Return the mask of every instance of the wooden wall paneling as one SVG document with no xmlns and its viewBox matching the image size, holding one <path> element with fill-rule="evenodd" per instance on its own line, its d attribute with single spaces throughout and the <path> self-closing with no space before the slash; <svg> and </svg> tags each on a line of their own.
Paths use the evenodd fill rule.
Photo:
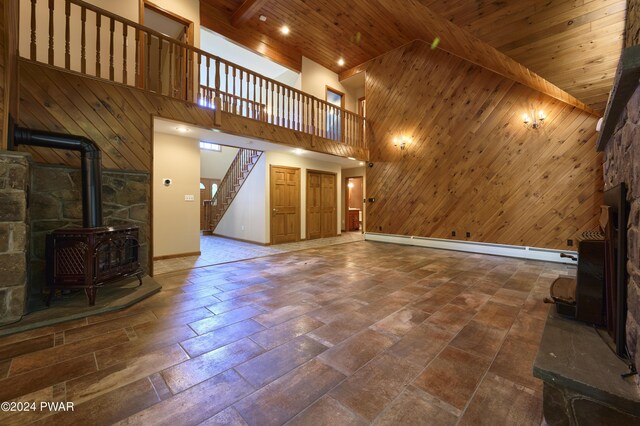
<svg viewBox="0 0 640 426">
<path fill-rule="evenodd" d="M 151 155 L 152 121 L 155 116 L 211 128 L 214 121 L 214 112 L 194 104 L 169 98 L 132 87 L 88 77 L 20 59 L 20 66 L 23 77 L 20 82 L 22 92 L 20 122 L 23 126 L 58 132 L 84 135 L 96 141 L 103 150 L 103 165 L 110 169 L 128 169 L 149 171 L 151 166 Z M 364 148 L 358 148 L 319 137 L 315 137 L 288 129 L 223 112 L 223 123 L 219 130 L 244 136 L 262 138 L 273 142 L 329 154 L 366 160 L 369 152 Z M 40 148 L 23 148 L 37 154 L 37 161 L 79 167 L 79 158 L 76 153 Z"/>
<path fill-rule="evenodd" d="M 125 168 L 132 169 L 141 169 L 145 167 L 144 154 L 140 152 L 140 145 L 125 143 L 129 138 L 118 120 L 112 116 L 112 109 L 109 103 L 109 99 L 97 92 L 98 88 L 92 85 L 92 81 L 88 79 L 81 85 L 74 85 L 72 81 L 66 80 L 67 75 L 61 74 L 57 82 L 51 79 L 52 86 L 59 85 L 61 91 L 64 86 L 64 107 L 68 110 L 71 117 L 81 128 L 83 133 L 96 142 L 103 141 L 103 164 L 109 168 L 115 168 L 118 163 L 122 168 L 124 163 L 129 163 Z M 68 124 L 64 127 L 69 133 L 73 133 Z M 67 100 L 66 96 L 71 96 Z"/>
<path fill-rule="evenodd" d="M 506 83 L 504 78 L 441 52 L 435 53 L 422 44 L 421 48 L 407 46 L 369 63 L 366 82 L 367 97 L 371 102 L 368 114 L 374 136 L 370 154 L 374 167 L 368 171 L 368 193 L 378 199 L 367 210 L 368 231 L 390 233 L 449 238 L 453 229 L 462 240 L 466 231 L 473 233 L 469 240 L 557 248 L 564 248 L 567 238 L 575 238 L 577 232 L 596 224 L 601 194 L 601 173 L 593 147 L 596 117 L 518 84 Z M 546 110 L 549 118 L 540 130 L 525 129 L 521 117 L 530 105 Z M 404 128 L 414 128 L 414 143 L 403 153 L 393 146 L 388 134 Z M 444 81 L 455 87 L 433 88 Z M 390 110 L 398 110 L 392 117 L 384 112 Z"/>
</svg>

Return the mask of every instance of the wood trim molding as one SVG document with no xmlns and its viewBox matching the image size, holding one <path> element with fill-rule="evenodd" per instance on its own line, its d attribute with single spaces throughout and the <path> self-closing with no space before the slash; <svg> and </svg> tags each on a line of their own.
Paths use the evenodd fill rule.
<svg viewBox="0 0 640 426">
<path fill-rule="evenodd" d="M 244 239 L 233 237 L 223 235 L 215 233 L 210 234 L 212 235 L 221 238 L 242 242 L 254 244 L 263 246 L 267 246 L 272 245 L 269 243 L 265 243 L 259 242 L 252 240 Z"/>
<path fill-rule="evenodd" d="M 196 251 L 198 252 L 179 253 L 181 254 L 168 255 L 164 256 L 153 257 L 153 261 L 162 260 L 185 257 L 195 256 L 199 256 L 201 255 L 201 251 Z"/>
<path fill-rule="evenodd" d="M 340 106 L 343 110 L 345 107 L 345 99 L 346 97 L 345 93 L 332 87 L 328 85 L 325 85 L 325 101 L 328 102 L 328 91 L 330 91 L 337 94 L 341 96 L 341 104 Z"/>
</svg>

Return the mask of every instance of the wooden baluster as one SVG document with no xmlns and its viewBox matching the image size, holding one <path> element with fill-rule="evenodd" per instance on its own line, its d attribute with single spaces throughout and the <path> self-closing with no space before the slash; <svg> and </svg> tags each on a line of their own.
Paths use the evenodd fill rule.
<svg viewBox="0 0 640 426">
<path fill-rule="evenodd" d="M 257 75 L 253 75 L 253 92 L 254 110 L 254 114 L 253 118 L 255 119 L 259 119 L 259 110 L 260 106 L 257 103 L 256 91 L 257 87 Z"/>
<path fill-rule="evenodd" d="M 237 103 L 236 90 L 236 68 L 232 66 L 233 92 L 232 90 L 233 95 L 232 102 L 233 102 L 232 107 L 232 112 L 237 115 L 237 111 L 236 107 Z"/>
<path fill-rule="evenodd" d="M 208 55 L 206 58 L 206 81 L 207 93 L 209 97 L 210 89 L 210 58 Z M 207 97 L 207 106 L 211 107 L 213 105 L 209 102 L 212 100 Z M 216 63 L 217 65 L 217 60 Z"/>
<path fill-rule="evenodd" d="M 316 129 L 314 105 L 314 98 L 310 99 L 311 107 L 311 132 L 309 132 L 313 135 L 316 135 Z"/>
<path fill-rule="evenodd" d="M 82 7 L 81 10 L 81 71 L 83 74 L 86 73 L 86 8 Z"/>
<path fill-rule="evenodd" d="M 284 109 L 283 113 L 284 119 L 284 124 L 286 128 L 290 128 L 291 124 L 290 109 L 290 97 L 291 93 L 289 88 L 284 87 L 283 90 L 283 97 Z"/>
<path fill-rule="evenodd" d="M 187 67 L 183 76 L 182 75 L 182 79 L 185 83 L 186 88 L 185 97 L 184 99 L 190 102 L 194 102 L 193 85 L 193 81 L 195 80 L 194 67 L 193 53 L 188 48 L 184 48 L 185 53 L 186 57 Z"/>
<path fill-rule="evenodd" d="M 276 125 L 281 125 L 282 121 L 282 115 L 280 109 L 280 90 L 281 86 L 277 83 L 277 93 L 276 102 L 277 100 L 276 111 L 277 114 L 276 119 Z"/>
<path fill-rule="evenodd" d="M 184 60 L 187 53 L 184 47 L 179 46 L 179 62 L 180 66 L 176 71 L 177 75 L 179 73 L 179 77 L 180 84 L 179 86 L 180 96 L 186 98 L 188 91 L 186 77 L 185 73 L 186 71 L 184 64 Z M 160 52 L 162 49 L 160 47 Z"/>
<path fill-rule="evenodd" d="M 139 48 L 140 42 L 139 38 L 140 30 L 136 28 L 135 31 L 135 46 L 134 69 L 134 75 L 135 81 L 134 85 L 138 88 L 141 80 L 140 75 L 140 67 L 139 54 L 140 56 Z"/>
<path fill-rule="evenodd" d="M 229 81 L 228 83 L 229 75 L 229 70 L 228 63 L 225 62 L 225 95 L 226 93 L 225 100 L 225 111 L 229 111 L 229 99 L 228 95 L 229 91 Z"/>
<path fill-rule="evenodd" d="M 37 0 L 31 0 L 31 31 L 30 54 L 30 59 L 35 61 L 37 56 L 36 39 L 36 10 Z"/>
<path fill-rule="evenodd" d="M 243 79 L 244 71 L 240 70 L 239 85 L 239 110 L 238 114 L 242 116 L 244 116 L 243 100 Z"/>
<path fill-rule="evenodd" d="M 123 83 L 126 84 L 128 83 L 127 62 L 127 53 L 128 25 L 125 23 L 123 23 Z"/>
<path fill-rule="evenodd" d="M 48 59 L 48 64 L 53 66 L 54 62 L 54 0 L 49 0 L 49 36 Z"/>
<path fill-rule="evenodd" d="M 109 79 L 114 82 L 114 38 L 115 22 L 113 18 L 110 18 L 110 47 L 109 52 L 110 56 L 109 65 Z"/>
<path fill-rule="evenodd" d="M 96 76 L 101 78 L 101 46 L 100 48 L 101 40 L 101 33 L 100 35 L 101 27 L 101 15 L 98 11 L 96 14 Z"/>
<path fill-rule="evenodd" d="M 194 68 L 194 70 L 197 70 L 197 76 L 194 76 L 194 82 L 197 82 L 197 87 L 201 86 L 200 85 L 200 81 L 201 81 L 200 76 L 202 61 L 202 57 L 200 53 L 194 53 L 196 52 L 190 54 L 196 54 L 197 56 L 197 67 Z M 196 98 L 196 102 L 197 104 L 197 100 Z"/>
<path fill-rule="evenodd" d="M 157 91 L 159 94 L 163 94 L 162 85 L 162 56 L 163 44 L 163 39 L 162 37 L 158 37 L 158 77 L 157 75 L 158 80 L 158 84 Z"/>
<path fill-rule="evenodd" d="M 70 70 L 70 0 L 65 0 L 65 68 Z"/>
<path fill-rule="evenodd" d="M 145 32 L 144 34 L 147 40 L 147 53 L 146 51 L 147 57 L 144 65 L 146 68 L 146 82 L 145 87 L 147 90 L 151 90 L 151 51 L 152 41 L 151 34 Z"/>
<path fill-rule="evenodd" d="M 170 42 L 169 47 L 169 82 L 168 84 L 169 96 L 174 96 L 176 91 L 174 77 L 174 65 L 173 61 L 174 49 L 174 44 Z M 177 74 L 178 70 L 176 70 Z"/>
<path fill-rule="evenodd" d="M 266 112 L 263 100 L 263 79 L 259 77 L 259 99 L 260 117 L 261 121 L 266 121 L 265 116 L 266 118 Z"/>
</svg>

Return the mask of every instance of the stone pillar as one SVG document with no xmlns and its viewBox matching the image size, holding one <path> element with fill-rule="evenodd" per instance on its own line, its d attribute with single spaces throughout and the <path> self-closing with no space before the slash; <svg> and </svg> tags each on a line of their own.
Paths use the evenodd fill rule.
<svg viewBox="0 0 640 426">
<path fill-rule="evenodd" d="M 627 185 L 627 199 L 630 205 L 630 212 L 627 227 L 627 250 L 628 254 L 627 269 L 629 277 L 627 298 L 628 310 L 626 323 L 627 345 L 631 357 L 635 362 L 636 366 L 640 367 L 640 84 L 628 102 L 612 137 L 605 148 L 604 167 L 604 179 L 605 189 L 609 189 L 622 182 Z M 640 377 L 636 376 L 637 382 L 640 386 Z"/>
<path fill-rule="evenodd" d="M 31 158 L 29 154 L 16 152 L 0 151 L 0 325 L 13 322 L 19 320 L 24 313 L 27 293 L 27 263 L 29 235 L 28 210 L 27 198 L 30 179 Z"/>
</svg>

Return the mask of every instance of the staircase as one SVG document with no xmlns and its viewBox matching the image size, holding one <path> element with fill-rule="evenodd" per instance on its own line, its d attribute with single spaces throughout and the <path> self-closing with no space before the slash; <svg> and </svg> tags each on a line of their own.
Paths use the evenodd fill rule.
<svg viewBox="0 0 640 426">
<path fill-rule="evenodd" d="M 249 175 L 262 154 L 262 151 L 247 149 L 239 149 L 237 154 L 224 177 L 218 186 L 218 190 L 210 203 L 205 204 L 205 210 L 209 210 L 205 217 L 209 217 L 209 228 L 204 231 L 204 235 L 211 235 L 228 209 L 237 194 Z"/>
</svg>

